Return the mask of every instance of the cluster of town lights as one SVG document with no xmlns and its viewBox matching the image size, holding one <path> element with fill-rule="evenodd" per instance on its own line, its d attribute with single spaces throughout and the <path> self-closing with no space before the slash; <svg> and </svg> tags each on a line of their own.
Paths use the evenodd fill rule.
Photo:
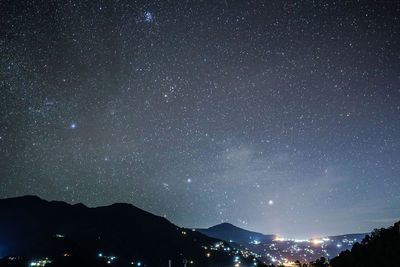
<svg viewBox="0 0 400 267">
<path fill-rule="evenodd" d="M 48 264 L 52 262 L 50 259 L 46 258 L 44 259 L 39 260 L 35 261 L 33 261 L 28 265 L 31 266 L 46 266 L 44 265 Z"/>
<path fill-rule="evenodd" d="M 311 243 L 316 245 L 324 243 L 326 241 L 330 241 L 330 239 L 328 238 L 316 239 L 318 238 L 310 239 L 289 239 L 277 236 L 272 240 L 278 242 L 288 241 L 292 241 L 297 243 L 308 242 L 306 243 Z"/>
</svg>

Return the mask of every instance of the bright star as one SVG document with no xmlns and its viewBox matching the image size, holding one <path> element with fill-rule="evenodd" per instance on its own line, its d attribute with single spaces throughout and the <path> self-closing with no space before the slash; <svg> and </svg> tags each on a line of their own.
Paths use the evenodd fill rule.
<svg viewBox="0 0 400 267">
<path fill-rule="evenodd" d="M 76 128 L 76 124 L 74 123 L 73 122 L 70 126 L 71 129 L 75 129 Z"/>
<path fill-rule="evenodd" d="M 146 22 L 152 22 L 153 20 L 153 16 L 151 12 L 147 11 L 145 13 L 145 18 Z"/>
<path fill-rule="evenodd" d="M 274 203 L 274 201 L 273 200 L 269 200 L 268 203 L 269 205 L 273 205 Z"/>
</svg>

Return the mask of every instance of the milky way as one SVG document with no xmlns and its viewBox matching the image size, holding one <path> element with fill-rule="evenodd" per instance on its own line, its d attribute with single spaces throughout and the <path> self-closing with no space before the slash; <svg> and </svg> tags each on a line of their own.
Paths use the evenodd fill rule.
<svg viewBox="0 0 400 267">
<path fill-rule="evenodd" d="M 389 225 L 400 218 L 400 4 L 396 1 L 241 1 L 237 0 L 137 1 L 12 1 L 1 1 L 0 56 L 0 198 L 32 194 L 46 198 L 95 206 L 121 202 L 127 202 L 187 227 L 204 227 L 227 221 L 244 228 L 291 237 L 298 237 L 366 231 Z"/>
</svg>

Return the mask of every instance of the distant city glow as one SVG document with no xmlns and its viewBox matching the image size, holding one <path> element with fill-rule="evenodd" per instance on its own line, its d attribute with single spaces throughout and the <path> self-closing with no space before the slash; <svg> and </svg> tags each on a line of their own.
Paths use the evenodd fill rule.
<svg viewBox="0 0 400 267">
<path fill-rule="evenodd" d="M 303 239 L 294 239 L 294 242 L 299 243 L 305 242 L 309 242 L 309 240 Z"/>
<path fill-rule="evenodd" d="M 315 245 L 317 245 L 323 243 L 324 241 L 320 239 L 312 239 L 311 242 Z"/>
</svg>

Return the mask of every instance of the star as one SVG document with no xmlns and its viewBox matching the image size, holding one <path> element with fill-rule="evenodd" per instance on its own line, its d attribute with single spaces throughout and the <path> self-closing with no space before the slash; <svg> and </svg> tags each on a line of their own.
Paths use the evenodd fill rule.
<svg viewBox="0 0 400 267">
<path fill-rule="evenodd" d="M 166 191 L 167 190 L 169 189 L 169 184 L 164 182 L 163 181 L 162 185 Z"/>
<path fill-rule="evenodd" d="M 145 13 L 145 18 L 146 22 L 152 22 L 153 20 L 153 16 L 151 12 L 147 11 Z"/>
<path fill-rule="evenodd" d="M 50 8 L 40 1 L 33 10 L 27 0 L 5 5 L 3 35 L 10 37 L 2 45 L 0 140 L 2 169 L 0 192 L 2 196 L 13 196 L 24 193 L 96 206 L 122 200 L 149 210 L 168 214 L 170 219 L 180 225 L 202 226 L 216 224 L 221 219 L 231 222 L 247 221 L 252 228 L 261 232 L 280 231 L 284 234 L 306 237 L 310 234 L 364 231 L 383 226 L 376 222 L 378 218 L 393 218 L 393 207 L 400 206 L 398 174 L 400 170 L 399 80 L 397 63 L 398 29 L 393 19 L 393 3 L 370 4 L 375 1 L 358 1 L 359 9 L 349 9 L 345 1 L 297 1 L 283 10 L 271 1 L 239 1 L 234 5 L 227 1 L 148 1 L 121 2 L 59 1 Z M 318 226 L 311 224 L 315 214 L 324 214 Z M 356 10 L 372 12 L 367 18 Z M 356 212 L 366 208 L 370 209 L 367 215 Z M 298 223 L 293 227 L 293 215 L 298 215 Z M 56 179 L 49 190 L 44 185 Z M 188 212 L 186 202 L 193 208 Z M 352 214 L 351 222 L 345 214 Z M 272 218 L 268 211 L 276 212 Z"/>
</svg>

